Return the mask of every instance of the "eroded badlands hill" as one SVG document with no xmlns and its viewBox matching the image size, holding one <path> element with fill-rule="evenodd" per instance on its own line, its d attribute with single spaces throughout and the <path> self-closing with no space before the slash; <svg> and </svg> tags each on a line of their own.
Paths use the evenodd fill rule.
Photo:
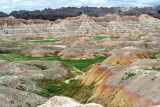
<svg viewBox="0 0 160 107">
<path fill-rule="evenodd" d="M 14 17 L 4 18 L 0 19 L 1 26 L 0 35 L 0 95 L 0 106 L 22 106 L 27 107 L 29 106 L 34 107 L 43 104 L 42 106 L 53 105 L 55 101 L 58 102 L 63 101 L 67 104 L 73 104 L 84 107 L 93 106 L 89 104 L 83 105 L 86 103 L 97 103 L 107 107 L 115 107 L 119 106 L 126 107 L 148 107 L 160 104 L 159 86 L 160 79 L 159 75 L 160 65 L 160 36 L 159 27 L 160 21 L 147 15 L 142 15 L 138 17 L 132 16 L 127 16 L 121 17 L 117 15 L 108 15 L 104 17 L 89 17 L 85 15 L 82 15 L 77 17 L 67 18 L 63 20 L 58 20 L 54 22 L 41 20 L 33 20 L 15 19 Z M 78 101 L 78 103 L 71 99 L 64 97 L 53 97 L 58 95 L 61 95 L 70 97 Z M 49 99 L 50 99 L 45 105 L 44 103 Z"/>
<path fill-rule="evenodd" d="M 11 16 L 8 18 L 1 18 L 0 21 L 0 35 L 5 37 L 12 38 L 19 38 L 16 36 L 24 36 L 24 35 L 29 37 L 32 36 L 34 37 L 39 36 L 51 36 L 70 35 L 86 35 L 86 34 L 90 35 L 107 34 L 126 33 L 138 33 L 140 34 L 146 32 L 154 32 L 158 30 L 160 25 L 160 20 L 144 14 L 140 16 L 136 17 L 137 16 L 125 16 L 121 17 L 117 15 L 107 15 L 103 17 L 90 17 L 86 15 L 82 14 L 82 15 L 77 17 L 67 18 L 63 20 L 58 20 L 54 22 L 50 21 L 38 20 L 33 20 L 15 19 L 15 18 Z"/>
<path fill-rule="evenodd" d="M 107 107 L 114 107 L 118 106 L 123 107 L 149 107 L 155 105 L 160 105 L 159 88 L 160 77 L 159 79 L 160 72 L 159 74 L 160 66 L 160 60 L 156 59 L 153 59 L 153 55 L 145 51 L 138 48 L 130 47 L 125 47 L 114 53 L 103 62 L 100 64 L 93 65 L 86 69 L 87 72 L 80 77 L 78 82 L 77 85 L 83 85 L 83 87 L 77 91 L 73 90 L 76 94 L 73 98 L 81 102 L 95 102 Z"/>
</svg>

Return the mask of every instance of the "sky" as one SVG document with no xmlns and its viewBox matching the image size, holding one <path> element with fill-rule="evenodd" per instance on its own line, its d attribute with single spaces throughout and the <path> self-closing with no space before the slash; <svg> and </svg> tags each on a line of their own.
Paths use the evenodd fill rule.
<svg viewBox="0 0 160 107">
<path fill-rule="evenodd" d="M 151 6 L 160 5 L 160 0 L 0 0 L 0 11 L 2 11 L 6 13 L 10 13 L 11 11 L 18 10 L 41 10 L 45 8 L 52 8 L 54 9 L 64 7 L 79 7 L 83 6 L 96 7 L 115 7 L 122 6 L 131 7 L 129 6 L 136 7 L 144 7 Z"/>
</svg>

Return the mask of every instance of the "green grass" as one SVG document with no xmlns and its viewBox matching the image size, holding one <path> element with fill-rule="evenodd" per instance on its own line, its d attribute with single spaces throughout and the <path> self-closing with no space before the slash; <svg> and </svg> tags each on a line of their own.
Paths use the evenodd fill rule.
<svg viewBox="0 0 160 107">
<path fill-rule="evenodd" d="M 72 68 L 75 67 L 80 70 L 82 70 L 87 67 L 95 63 L 100 63 L 106 59 L 106 57 L 102 56 L 95 56 L 95 58 L 94 59 L 90 59 L 72 60 L 65 60 L 60 58 L 60 56 L 55 55 L 51 56 L 41 57 L 34 57 L 26 56 L 19 54 L 0 54 L 0 59 L 6 60 L 11 62 L 14 61 L 25 61 L 38 60 L 51 61 L 55 60 L 60 61 L 64 64 L 65 68 L 66 69 L 70 71 L 75 69 Z M 31 92 L 46 97 L 51 97 L 57 95 L 62 95 L 71 97 L 76 95 L 76 93 L 84 86 L 82 85 L 78 85 L 78 80 L 70 80 L 69 84 L 68 84 L 63 81 L 58 82 L 58 84 L 54 81 L 50 83 L 41 83 L 37 82 L 37 85 L 41 87 L 43 90 L 43 92 Z M 47 67 L 36 65 L 35 65 L 43 70 L 47 69 L 45 68 Z M 22 87 L 17 87 L 17 89 L 25 91 L 26 90 Z M 88 97 L 84 98 L 84 102 L 86 102 L 90 96 L 89 94 Z M 81 75 L 83 73 L 76 71 L 77 75 Z M 33 78 L 32 81 L 38 81 Z M 22 80 L 20 81 L 26 83 L 24 82 L 26 81 Z M 92 90 L 95 87 L 91 87 Z M 72 91 L 74 92 L 71 92 Z"/>
<path fill-rule="evenodd" d="M 46 40 L 32 41 L 5 41 L 14 45 L 28 45 L 40 43 L 54 43 L 59 40 L 55 40 L 54 39 L 50 40 Z"/>
<path fill-rule="evenodd" d="M 160 52 L 151 52 L 151 53 L 155 58 L 156 56 L 156 55 L 160 54 Z"/>
<path fill-rule="evenodd" d="M 56 95 L 57 96 L 61 95 L 66 96 L 73 98 L 77 95 L 78 92 L 79 94 L 79 91 L 84 90 L 86 90 L 86 93 L 82 93 L 81 98 L 82 96 L 82 100 L 81 103 L 87 103 L 89 98 L 92 96 L 92 93 L 95 87 L 96 86 L 84 86 L 84 84 L 80 84 L 79 81 L 80 80 L 73 80 L 69 81 L 69 84 L 68 84 L 64 82 L 63 82 L 60 84 L 54 84 L 48 83 L 50 84 L 40 83 L 41 84 L 41 88 L 45 90 L 46 90 L 45 98 L 46 97 L 51 97 Z M 43 92 L 42 97 L 44 94 Z M 87 90 L 88 89 L 90 90 Z M 91 103 L 91 100 L 90 101 Z"/>
<path fill-rule="evenodd" d="M 126 77 L 123 77 L 122 80 L 127 80 L 132 77 L 136 75 L 136 73 L 132 73 L 128 72 L 130 73 L 125 73 L 126 75 Z"/>
<path fill-rule="evenodd" d="M 93 40 L 100 40 L 110 37 L 112 39 L 119 39 L 121 37 L 117 36 L 91 36 L 95 39 Z"/>
<path fill-rule="evenodd" d="M 143 42 L 153 42 L 150 40 L 146 40 Z"/>
<path fill-rule="evenodd" d="M 107 38 L 107 36 L 93 36 L 94 40 L 101 40 Z"/>
<path fill-rule="evenodd" d="M 82 70 L 87 67 L 95 63 L 100 63 L 106 59 L 106 57 L 102 56 L 97 56 L 93 59 L 87 59 L 73 60 L 61 60 L 64 64 L 70 66 L 75 67 L 80 70 Z"/>
<path fill-rule="evenodd" d="M 106 59 L 106 57 L 102 56 L 95 56 L 95 58 L 93 59 L 88 59 L 72 60 L 66 60 L 62 59 L 58 56 L 57 55 L 42 57 L 34 57 L 26 56 L 19 54 L 0 54 L 0 59 L 10 61 L 10 62 L 15 61 L 25 61 L 38 60 L 51 61 L 56 60 L 60 61 L 64 64 L 65 64 L 68 70 L 73 70 L 72 67 L 76 67 L 77 69 L 82 70 L 87 67 L 95 63 L 100 63 Z"/>
<path fill-rule="evenodd" d="M 111 39 L 119 39 L 121 37 L 117 36 L 110 36 Z"/>
<path fill-rule="evenodd" d="M 142 67 L 143 70 L 154 70 L 160 72 L 160 68 L 154 68 L 156 67 L 148 68 Z"/>
<path fill-rule="evenodd" d="M 64 82 L 60 83 L 62 84 L 58 84 L 46 83 L 48 84 L 44 83 L 43 83 L 38 84 L 42 86 L 40 87 L 45 90 L 46 90 L 45 93 L 46 94 L 45 97 L 51 97 L 56 95 L 57 96 L 62 95 L 71 97 L 74 93 L 70 94 L 66 94 L 65 92 L 71 90 L 78 90 L 84 86 L 82 85 L 77 85 L 78 81 L 79 80 L 73 80 L 69 81 L 69 84 L 68 84 Z M 41 95 L 44 96 L 44 93 Z"/>
<path fill-rule="evenodd" d="M 79 71 L 76 71 L 77 76 L 78 75 L 82 75 L 83 73 Z"/>
</svg>

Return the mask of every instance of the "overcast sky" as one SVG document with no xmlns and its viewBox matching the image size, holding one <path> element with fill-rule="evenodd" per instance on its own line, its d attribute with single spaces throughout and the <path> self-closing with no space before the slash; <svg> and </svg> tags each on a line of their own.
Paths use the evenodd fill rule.
<svg viewBox="0 0 160 107">
<path fill-rule="evenodd" d="M 160 5 L 160 0 L 0 0 L 0 11 L 2 11 L 8 13 L 14 10 L 41 10 L 45 8 L 51 8 L 56 9 L 54 8 L 69 7 L 67 6 L 74 7 L 88 6 L 97 7 L 108 7 L 121 6 L 125 6 L 142 7 L 149 6 Z"/>
</svg>

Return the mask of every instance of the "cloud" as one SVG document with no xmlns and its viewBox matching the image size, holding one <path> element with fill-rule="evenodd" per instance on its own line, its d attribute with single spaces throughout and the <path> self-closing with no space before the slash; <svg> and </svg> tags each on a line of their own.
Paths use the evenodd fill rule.
<svg viewBox="0 0 160 107">
<path fill-rule="evenodd" d="M 0 5 L 0 11 L 3 11 L 8 13 L 14 10 L 35 10 L 39 9 L 40 10 L 46 8 L 58 8 L 68 6 L 72 6 L 76 7 L 87 6 L 104 7 L 108 7 L 121 6 L 131 6 L 138 7 L 151 6 L 160 4 L 160 0 L 1 0 Z"/>
<path fill-rule="evenodd" d="M 18 2 L 20 0 L 14 0 L 11 2 Z"/>
<path fill-rule="evenodd" d="M 85 3 L 98 4 L 106 3 L 106 1 L 104 0 L 80 0 L 80 2 Z"/>
</svg>

